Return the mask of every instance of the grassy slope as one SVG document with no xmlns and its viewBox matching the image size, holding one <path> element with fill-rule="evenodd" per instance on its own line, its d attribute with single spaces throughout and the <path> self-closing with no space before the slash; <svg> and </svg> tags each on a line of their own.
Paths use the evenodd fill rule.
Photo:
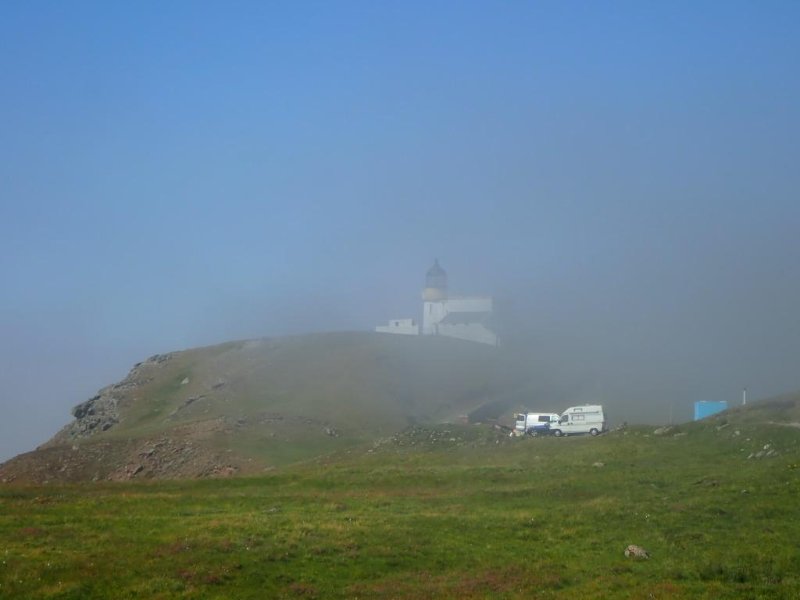
<svg viewBox="0 0 800 600">
<path fill-rule="evenodd" d="M 64 432 L 46 446 L 49 452 L 33 452 L 14 465 L 6 464 L 4 472 L 23 480 L 27 473 L 37 473 L 36 480 L 78 480 L 98 476 L 102 478 L 126 465 L 135 465 L 146 448 L 166 438 L 181 444 L 191 443 L 204 459 L 181 471 L 153 473 L 157 477 L 192 477 L 212 463 L 236 465 L 239 472 L 260 473 L 264 467 L 285 465 L 387 436 L 415 422 L 441 422 L 456 419 L 489 402 L 510 402 L 525 399 L 525 385 L 532 377 L 526 365 L 512 365 L 499 349 L 445 338 L 396 336 L 365 333 L 331 333 L 231 343 L 173 353 L 166 362 L 148 361 L 139 368 L 132 385 L 119 386 L 109 393 L 118 399 L 120 422 L 109 430 L 83 439 L 74 439 Z M 113 464 L 103 465 L 104 457 L 113 458 Z M 151 476 L 146 469 L 140 477 Z"/>
<path fill-rule="evenodd" d="M 519 598 L 541 597 L 638 598 L 794 598 L 800 596 L 800 504 L 800 429 L 771 422 L 794 417 L 800 397 L 776 406 L 759 406 L 657 436 L 644 427 L 598 437 L 509 439 L 489 428 L 453 426 L 413 429 L 367 451 L 351 450 L 261 478 L 84 486 L 0 487 L 0 537 L 6 541 L 0 571 L 0 597 L 299 598 Z M 626 560 L 622 550 L 633 542 L 653 553 L 649 561 Z M 747 458 L 767 446 L 778 453 L 767 458 Z"/>
<path fill-rule="evenodd" d="M 416 421 L 433 422 L 455 418 L 486 401 L 486 382 L 491 380 L 497 357 L 496 350 L 454 340 L 344 333 L 294 337 L 238 344 L 200 360 L 192 357 L 187 361 L 191 372 L 201 377 L 196 389 L 207 390 L 218 381 L 225 381 L 224 386 L 181 412 L 173 421 L 182 424 L 217 418 L 246 420 L 249 424 L 232 435 L 218 434 L 213 442 L 218 449 L 228 449 L 277 465 L 288 464 L 392 433 Z M 184 375 L 184 369 L 174 374 L 166 410 L 173 412 L 192 391 L 173 387 Z M 155 414 L 136 427 L 166 428 L 173 424 Z M 130 436 L 132 430 L 122 427 L 113 434 L 119 437 Z M 325 427 L 333 427 L 338 434 L 335 438 L 324 434 Z"/>
<path fill-rule="evenodd" d="M 116 435 L 130 434 L 137 427 L 168 427 L 161 417 L 177 408 L 188 395 L 206 394 L 209 400 L 181 413 L 178 421 L 198 420 L 219 416 L 237 417 L 272 411 L 329 422 L 349 431 L 370 430 L 376 426 L 406 424 L 409 418 L 439 418 L 448 416 L 447 403 L 458 402 L 450 412 L 471 408 L 469 393 L 489 379 L 495 353 L 493 349 L 451 340 L 363 334 L 321 334 L 225 345 L 179 355 L 179 363 L 171 367 L 172 371 L 156 382 L 160 387 L 146 397 L 148 413 L 130 424 L 121 424 Z M 193 383 L 183 390 L 179 383 L 182 377 L 195 375 Z M 218 392 L 208 391 L 218 382 L 225 382 Z M 158 401 L 163 402 L 163 410 L 156 412 Z"/>
</svg>

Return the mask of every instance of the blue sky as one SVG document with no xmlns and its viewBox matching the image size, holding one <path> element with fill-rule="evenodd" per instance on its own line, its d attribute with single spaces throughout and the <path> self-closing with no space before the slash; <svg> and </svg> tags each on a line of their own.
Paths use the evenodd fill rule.
<svg viewBox="0 0 800 600">
<path fill-rule="evenodd" d="M 745 384 L 758 396 L 799 389 L 800 165 L 800 5 L 793 2 L 170 2 L 4 2 L 0 8 L 0 281 L 0 407 L 0 459 L 36 446 L 69 419 L 69 409 L 149 354 L 233 339 L 335 329 L 366 330 L 390 317 L 415 316 L 424 271 L 437 256 L 458 290 L 494 294 L 509 306 L 520 330 L 529 333 L 565 371 L 585 369 L 598 392 L 650 398 L 655 421 L 675 402 L 688 418 L 690 401 L 733 398 Z"/>
</svg>

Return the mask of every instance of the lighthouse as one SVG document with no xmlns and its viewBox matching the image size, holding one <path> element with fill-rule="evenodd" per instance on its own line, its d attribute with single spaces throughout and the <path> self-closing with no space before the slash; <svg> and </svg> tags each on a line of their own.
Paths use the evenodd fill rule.
<svg viewBox="0 0 800 600">
<path fill-rule="evenodd" d="M 488 345 L 499 345 L 499 338 L 492 328 L 493 314 L 493 299 L 489 296 L 462 296 L 450 294 L 448 290 L 448 277 L 446 272 L 440 265 L 437 258 L 427 272 L 425 278 L 425 284 L 422 292 L 423 310 L 421 327 L 411 318 L 389 320 L 389 324 L 376 327 L 377 332 L 395 334 L 445 336 Z"/>
<path fill-rule="evenodd" d="M 447 274 L 441 267 L 436 259 L 433 266 L 426 272 L 425 286 L 422 293 L 423 305 L 422 330 L 422 335 L 439 335 L 438 325 L 447 315 L 446 305 L 447 303 Z"/>
</svg>

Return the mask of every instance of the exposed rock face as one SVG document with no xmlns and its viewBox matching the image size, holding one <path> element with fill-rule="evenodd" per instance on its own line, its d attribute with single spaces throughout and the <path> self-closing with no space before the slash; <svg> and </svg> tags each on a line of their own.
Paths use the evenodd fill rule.
<svg viewBox="0 0 800 600">
<path fill-rule="evenodd" d="M 68 443 L 74 440 L 85 438 L 110 429 L 120 422 L 119 404 L 130 392 L 153 379 L 151 371 L 169 360 L 173 354 L 157 354 L 135 365 L 124 379 L 118 383 L 101 389 L 98 394 L 86 401 L 74 407 L 72 411 L 75 420 L 64 427 L 46 446 L 55 444 Z"/>
<path fill-rule="evenodd" d="M 117 409 L 117 398 L 112 395 L 101 393 L 73 408 L 72 413 L 76 420 L 68 426 L 70 430 L 69 437 L 73 439 L 86 437 L 94 433 L 107 430 L 114 426 L 119 421 Z"/>
</svg>

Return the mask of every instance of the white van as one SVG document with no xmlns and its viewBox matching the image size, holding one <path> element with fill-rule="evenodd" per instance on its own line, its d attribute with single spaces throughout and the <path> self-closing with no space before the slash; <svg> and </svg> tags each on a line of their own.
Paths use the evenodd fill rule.
<svg viewBox="0 0 800 600">
<path fill-rule="evenodd" d="M 516 415 L 515 428 L 516 432 L 521 435 L 526 433 L 532 435 L 537 435 L 541 433 L 547 433 L 551 427 L 557 424 L 559 420 L 559 415 L 555 413 L 538 413 L 528 412 L 526 413 L 519 413 Z"/>
<path fill-rule="evenodd" d="M 560 417 L 556 423 L 550 425 L 550 431 L 553 435 L 557 436 L 588 433 L 594 436 L 600 433 L 607 431 L 607 427 L 605 419 L 602 405 L 582 405 L 568 408 Z"/>
</svg>

